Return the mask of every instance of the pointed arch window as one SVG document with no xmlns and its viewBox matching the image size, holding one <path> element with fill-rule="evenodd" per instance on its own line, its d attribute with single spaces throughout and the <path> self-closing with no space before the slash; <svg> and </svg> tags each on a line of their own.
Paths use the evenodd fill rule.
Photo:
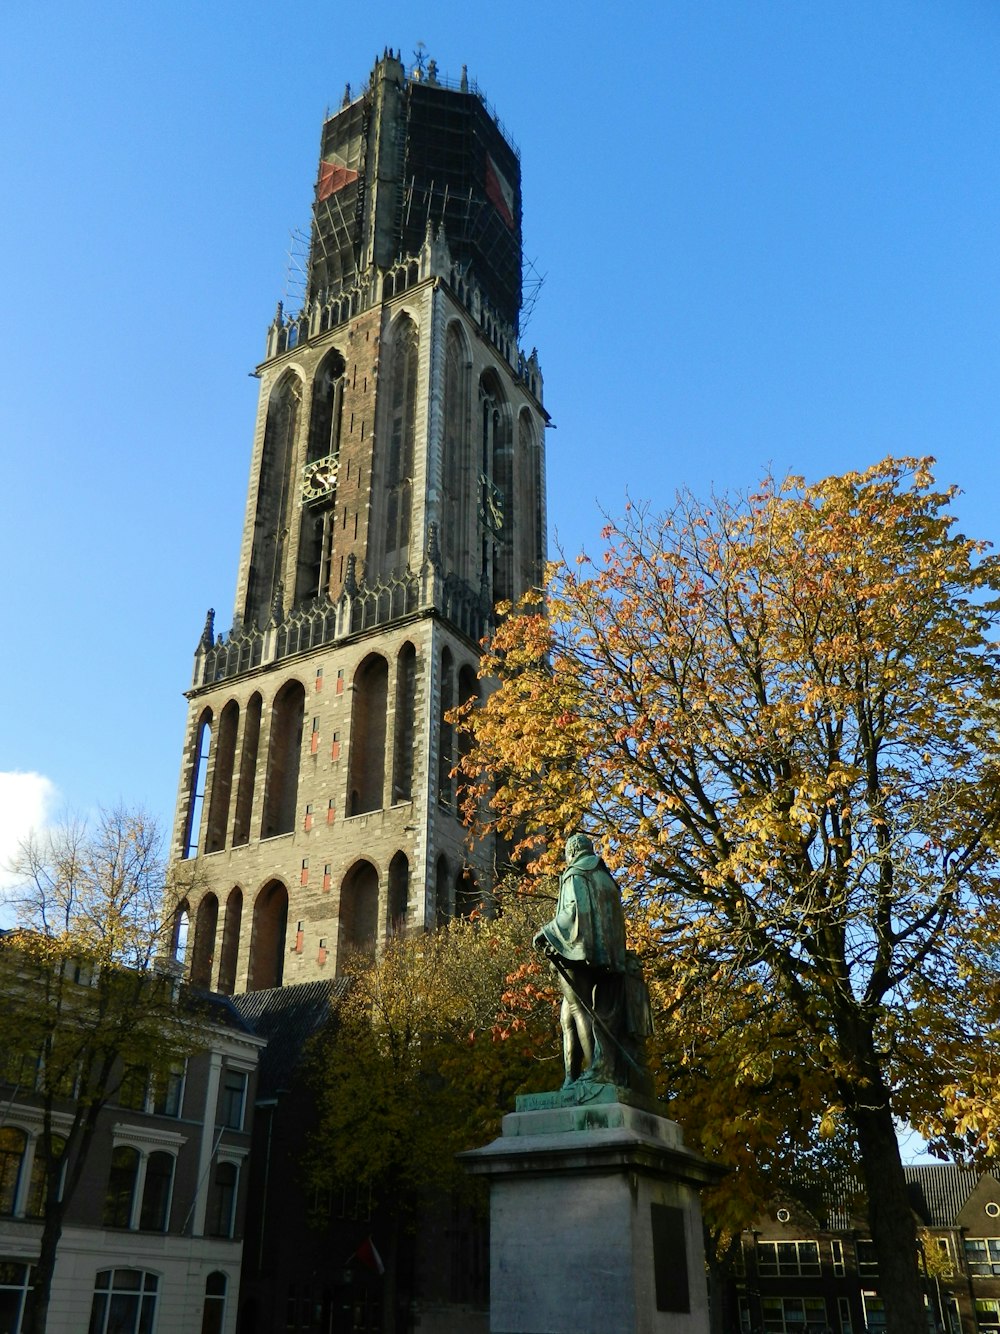
<svg viewBox="0 0 1000 1334">
<path fill-rule="evenodd" d="M 394 725 L 393 802 L 403 802 L 412 799 L 414 740 L 416 668 L 416 652 L 412 643 L 407 642 L 401 649 L 397 658 L 396 699 Z"/>
<path fill-rule="evenodd" d="M 305 467 L 302 480 L 302 500 L 296 573 L 295 604 L 321 596 L 328 591 L 332 565 L 335 528 L 334 519 L 346 369 L 343 357 L 334 349 L 324 360 L 313 382 L 312 401 Z"/>
<path fill-rule="evenodd" d="M 222 710 L 219 721 L 205 844 L 205 853 L 212 853 L 225 848 L 232 786 L 236 743 L 239 720 L 239 704 L 231 699 Z"/>
<path fill-rule="evenodd" d="M 280 592 L 293 494 L 293 474 L 295 443 L 302 392 L 301 382 L 295 374 L 287 374 L 275 387 L 269 399 L 257 492 L 257 501 L 244 620 L 263 627 L 269 621 L 274 603 Z"/>
<path fill-rule="evenodd" d="M 246 708 L 233 832 L 233 847 L 244 845 L 249 841 L 251 825 L 262 710 L 262 696 L 256 692 L 251 697 Z"/>
<path fill-rule="evenodd" d="M 448 715 L 455 704 L 455 677 L 453 657 L 449 648 L 444 647 L 441 656 L 440 706 L 439 729 L 438 783 L 438 799 L 441 804 L 451 806 L 453 798 L 453 790 L 452 779 L 454 730 L 453 726 L 448 720 Z"/>
<path fill-rule="evenodd" d="M 212 739 L 212 727 L 213 717 L 211 709 L 205 709 L 199 718 L 195 735 L 195 746 L 192 762 L 184 842 L 184 858 L 191 858 L 198 854 L 203 809 Z"/>
<path fill-rule="evenodd" d="M 218 899 L 214 893 L 208 892 L 202 899 L 198 907 L 195 922 L 194 943 L 192 953 L 190 979 L 192 986 L 208 989 L 211 985 L 212 966 L 215 954 L 215 946 L 218 918 Z"/>
<path fill-rule="evenodd" d="M 298 785 L 305 701 L 305 690 L 301 683 L 293 680 L 286 683 L 277 693 L 272 708 L 271 727 L 261 837 L 267 838 L 291 832 L 294 827 Z"/>
<path fill-rule="evenodd" d="M 350 772 L 348 814 L 352 816 L 382 808 L 384 799 L 387 700 L 388 694 L 388 662 L 381 655 L 371 654 L 362 662 L 355 676 L 351 729 Z"/>
<path fill-rule="evenodd" d="M 217 988 L 221 994 L 230 995 L 234 993 L 238 960 L 243 901 L 243 894 L 239 887 L 235 887 L 229 894 L 226 904 Z"/>
<path fill-rule="evenodd" d="M 392 363 L 390 371 L 388 437 L 384 468 L 385 504 L 384 550 L 388 569 L 406 566 L 410 543 L 418 360 L 418 343 L 416 326 L 408 316 L 403 315 L 396 322 L 391 348 Z"/>
<path fill-rule="evenodd" d="M 456 573 L 468 581 L 474 580 L 479 573 L 470 569 L 468 558 L 470 514 L 474 489 L 469 473 L 468 386 L 468 353 L 457 322 L 449 324 L 446 336 L 443 425 L 441 547 L 446 572 Z"/>
<path fill-rule="evenodd" d="M 377 869 L 367 860 L 358 861 L 349 871 L 342 882 L 339 932 L 338 973 L 351 955 L 362 954 L 374 958 L 377 937 L 379 885 Z"/>
<path fill-rule="evenodd" d="M 409 907 L 409 865 L 406 855 L 401 851 L 396 853 L 389 865 L 388 890 L 388 929 L 390 934 L 396 934 L 406 929 Z"/>
<path fill-rule="evenodd" d="M 288 889 L 279 881 L 272 881 L 261 890 L 254 906 L 248 991 L 277 988 L 282 984 L 288 909 Z"/>
</svg>

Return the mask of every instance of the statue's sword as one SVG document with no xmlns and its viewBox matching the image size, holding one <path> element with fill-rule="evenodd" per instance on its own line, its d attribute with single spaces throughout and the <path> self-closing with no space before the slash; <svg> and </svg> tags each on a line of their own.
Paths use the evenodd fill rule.
<svg viewBox="0 0 1000 1334">
<path fill-rule="evenodd" d="M 646 1073 L 634 1059 L 601 1017 L 597 1015 L 584 998 L 575 984 L 571 975 L 565 967 L 560 956 L 555 951 L 550 949 L 545 952 L 557 971 L 564 979 L 584 1010 L 594 1023 L 598 1025 L 606 1037 L 612 1042 L 628 1063 L 641 1077 Z"/>
</svg>

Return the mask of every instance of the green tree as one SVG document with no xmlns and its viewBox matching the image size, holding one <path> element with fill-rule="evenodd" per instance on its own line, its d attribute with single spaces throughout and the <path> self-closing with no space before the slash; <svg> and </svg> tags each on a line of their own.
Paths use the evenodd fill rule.
<svg viewBox="0 0 1000 1334">
<path fill-rule="evenodd" d="M 847 1125 L 857 1146 L 891 1334 L 923 1327 L 916 1238 L 895 1135 L 894 1116 L 936 1136 L 937 1144 L 995 1153 L 998 1142 L 997 1020 L 1000 896 L 996 844 L 1000 789 L 997 747 L 997 560 L 954 529 L 948 508 L 955 491 L 935 489 L 928 461 L 891 460 L 814 484 L 766 479 L 753 496 L 700 503 L 688 494 L 664 517 L 630 506 L 622 523 L 607 525 L 603 558 L 555 568 L 546 604 L 525 604 L 498 629 L 482 668 L 500 687 L 465 710 L 467 810 L 512 839 L 533 870 L 544 871 L 566 831 L 582 823 L 601 838 L 605 857 L 620 873 L 633 916 L 643 924 L 666 966 L 666 994 L 696 983 L 724 1035 L 714 1047 L 709 1032 L 690 1058 L 705 1061 L 706 1136 L 733 1141 L 730 1091 L 754 1086 L 769 1096 L 735 1130 L 752 1144 L 796 1102 L 804 1127 Z M 691 994 L 670 1001 L 679 1017 L 692 1012 Z"/>
<path fill-rule="evenodd" d="M 530 945 L 535 926 L 551 905 L 511 897 L 497 918 L 455 919 L 432 933 L 395 938 L 376 961 L 358 957 L 349 969 L 350 987 L 311 1054 L 319 1106 L 318 1125 L 306 1155 L 305 1169 L 311 1184 L 325 1189 L 368 1186 L 376 1202 L 388 1206 L 392 1231 L 385 1241 L 387 1315 L 393 1313 L 398 1235 L 424 1192 L 462 1191 L 473 1186 L 454 1159 L 457 1152 L 485 1144 L 498 1135 L 501 1115 L 512 1108 L 518 1093 L 559 1086 L 561 1079 L 555 1035 L 555 993 L 546 970 Z"/>
<path fill-rule="evenodd" d="M 4 1051 L 5 1077 L 17 1097 L 38 1105 L 42 1120 L 34 1157 L 44 1173 L 41 1244 L 24 1334 L 45 1334 L 52 1279 L 66 1213 L 77 1189 L 101 1113 L 126 1077 L 163 1075 L 197 1043 L 198 1017 L 193 1005 L 179 1005 L 174 971 L 158 967 L 171 935 L 161 916 L 164 882 L 158 829 L 141 811 L 102 810 L 92 828 L 73 822 L 24 842 L 11 867 L 17 886 L 10 897 L 19 925 L 0 940 L 0 1050 Z"/>
</svg>

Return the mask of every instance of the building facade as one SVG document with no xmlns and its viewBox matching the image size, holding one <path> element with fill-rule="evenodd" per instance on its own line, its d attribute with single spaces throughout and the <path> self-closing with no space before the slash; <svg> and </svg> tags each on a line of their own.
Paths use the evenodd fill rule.
<svg viewBox="0 0 1000 1334">
<path fill-rule="evenodd" d="M 521 291 L 521 191 L 518 153 L 477 89 L 440 81 L 433 65 L 408 77 L 395 54 L 376 61 L 365 89 L 326 120 L 322 131 L 306 289 L 301 311 L 279 310 L 267 333 L 232 628 L 218 635 L 211 612 L 196 653 L 172 850 L 176 861 L 197 862 L 198 889 L 177 906 L 177 932 L 190 923 L 186 963 L 192 982 L 227 994 L 334 978 L 351 952 L 371 952 L 400 928 L 423 928 L 475 906 L 489 890 L 493 850 L 467 848 L 453 771 L 458 749 L 448 710 L 477 692 L 478 643 L 499 603 L 540 583 L 545 552 L 544 408 L 538 358 L 517 348 Z"/>
<path fill-rule="evenodd" d="M 781 1199 L 743 1235 L 728 1304 L 733 1328 L 744 1334 L 855 1334 L 885 1329 L 884 1307 L 879 1292 L 878 1263 L 867 1227 L 867 1211 L 859 1182 L 847 1180 L 819 1192 L 820 1197 L 805 1201 L 792 1193 Z M 994 1175 L 951 1164 L 909 1166 L 905 1170 L 919 1235 L 928 1331 L 932 1334 L 996 1334 L 1000 1329 L 1000 1180 Z"/>
<path fill-rule="evenodd" d="M 248 1167 L 258 1057 L 264 1044 L 228 1005 L 214 1003 L 204 1027 L 205 1047 L 158 1082 L 142 1073 L 124 1080 L 116 1098 L 102 1109 L 77 1188 L 68 1204 L 53 1280 L 47 1325 L 52 1334 L 140 1334 L 144 1331 L 199 1331 L 203 1334 L 233 1334 L 236 1324 L 248 1182 Z M 1 1069 L 0 1088 L 0 1330 L 19 1334 L 41 1241 L 45 1178 L 38 1147 L 42 1126 L 41 1104 L 25 1074 Z M 72 1104 L 55 1111 L 55 1134 L 73 1123 Z"/>
</svg>

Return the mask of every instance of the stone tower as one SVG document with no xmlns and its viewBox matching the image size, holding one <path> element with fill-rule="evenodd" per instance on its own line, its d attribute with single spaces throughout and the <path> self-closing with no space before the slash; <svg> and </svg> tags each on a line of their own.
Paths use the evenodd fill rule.
<svg viewBox="0 0 1000 1334">
<path fill-rule="evenodd" d="M 521 291 L 521 197 L 519 155 L 477 89 L 440 80 L 433 62 L 408 78 L 396 54 L 385 52 L 360 96 L 350 97 L 323 125 L 304 304 L 295 314 L 279 309 L 267 333 L 232 628 L 219 634 L 210 611 L 195 659 L 172 851 L 173 861 L 197 862 L 196 889 L 176 908 L 177 937 L 187 921 L 186 962 L 192 981 L 227 994 L 331 977 L 353 951 L 374 952 L 395 930 L 425 927 L 472 908 L 489 888 L 493 855 L 485 846 L 470 853 L 457 812 L 456 741 L 446 711 L 477 690 L 478 642 L 489 626 L 494 604 L 539 583 L 545 550 L 544 413 L 539 362 L 517 348 Z"/>
</svg>

